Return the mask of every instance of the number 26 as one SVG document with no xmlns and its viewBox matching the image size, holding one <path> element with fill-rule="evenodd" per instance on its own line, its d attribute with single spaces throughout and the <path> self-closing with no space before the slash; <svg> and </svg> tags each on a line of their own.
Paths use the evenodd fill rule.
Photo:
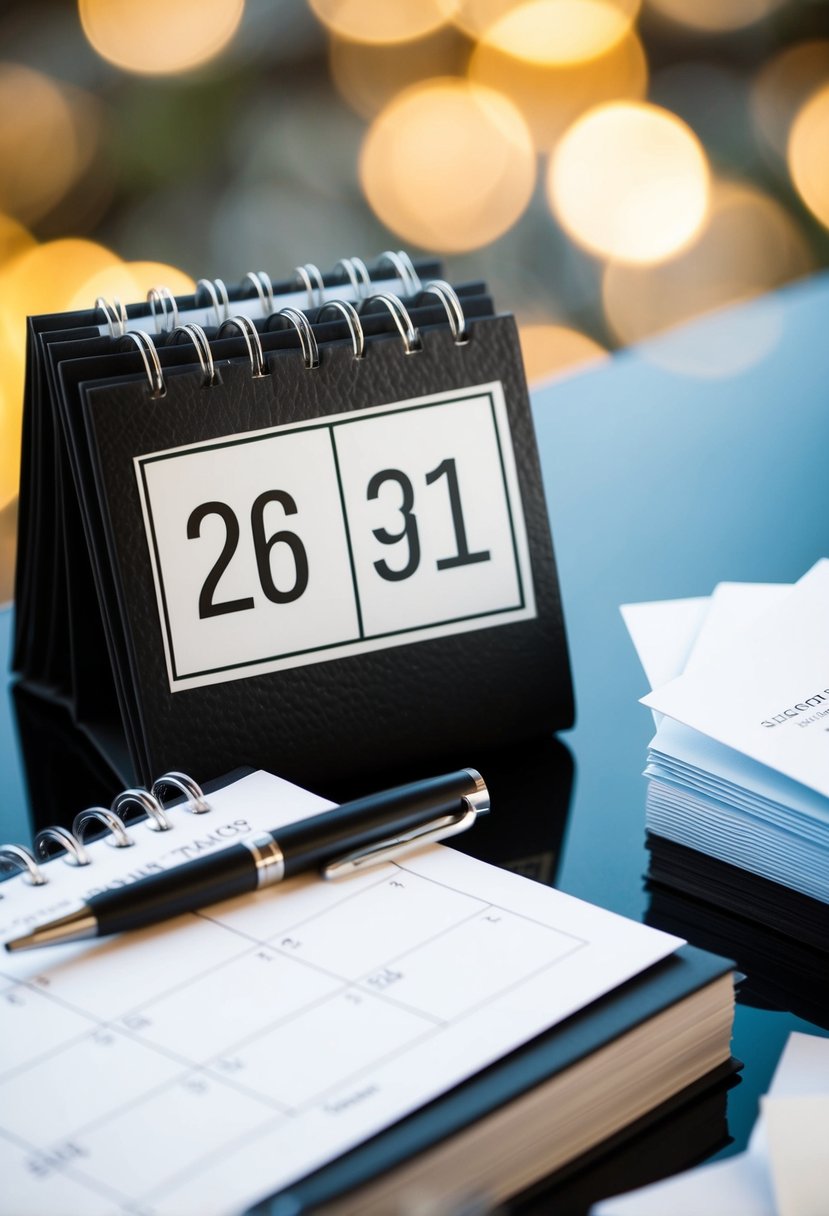
<svg viewBox="0 0 829 1216">
<path fill-rule="evenodd" d="M 268 503 L 279 503 L 286 515 L 296 514 L 297 508 L 294 500 L 286 491 L 268 490 L 259 495 L 251 508 L 250 525 L 259 580 L 263 593 L 271 602 L 284 604 L 298 599 L 306 589 L 308 582 L 308 563 L 306 551 L 299 537 L 289 530 L 279 530 L 269 537 L 265 535 L 264 514 Z M 218 558 L 204 582 L 199 597 L 199 615 L 201 619 L 254 608 L 253 596 L 216 602 L 214 598 L 218 582 L 235 554 L 240 537 L 240 526 L 235 513 L 229 505 L 220 501 L 210 501 L 200 505 L 193 510 L 187 521 L 187 539 L 199 538 L 203 521 L 210 515 L 217 515 L 225 524 L 225 541 Z M 293 557 L 295 570 L 293 586 L 283 590 L 276 586 L 271 571 L 270 559 L 273 548 L 280 543 L 287 545 Z"/>
</svg>

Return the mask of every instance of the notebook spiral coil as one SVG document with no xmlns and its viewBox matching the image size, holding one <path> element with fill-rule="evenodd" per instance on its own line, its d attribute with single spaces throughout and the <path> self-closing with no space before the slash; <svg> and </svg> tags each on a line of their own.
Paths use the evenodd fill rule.
<svg viewBox="0 0 829 1216">
<path fill-rule="evenodd" d="M 309 296 L 309 307 L 315 309 L 314 323 L 319 323 L 328 310 L 336 310 L 347 324 L 355 361 L 366 357 L 366 336 L 360 315 L 380 307 L 386 310 L 399 334 L 406 354 L 414 354 L 421 350 L 423 339 L 406 306 L 398 296 L 388 292 L 360 295 L 356 306 L 345 299 L 324 300 L 321 272 L 310 264 L 300 268 Z M 292 326 L 297 332 L 300 348 L 306 368 L 312 370 L 320 366 L 319 344 L 311 321 L 305 312 L 293 307 L 275 308 L 270 281 L 262 272 L 249 272 L 249 279 L 258 287 L 266 333 L 278 322 Z M 459 295 L 447 281 L 439 279 L 415 286 L 405 265 L 400 263 L 401 280 L 413 289 L 411 294 L 416 305 L 429 295 L 436 297 L 445 310 L 454 343 L 460 346 L 469 342 L 469 330 Z M 173 305 L 169 315 L 173 327 L 164 330 L 167 345 L 172 345 L 184 338 L 193 343 L 203 375 L 203 388 L 217 384 L 217 376 L 209 339 L 203 327 L 195 323 L 179 324 L 178 310 L 167 289 L 156 288 L 149 295 Z M 251 318 L 242 314 L 224 315 L 228 309 L 226 290 L 221 307 L 212 284 L 214 310 L 219 321 L 215 335 L 221 338 L 233 329 L 244 339 L 253 379 L 261 379 L 269 374 L 259 331 Z M 146 332 L 126 330 L 115 336 L 132 341 L 141 354 L 151 396 L 158 399 L 166 394 L 166 384 L 155 341 Z M 311 270 L 319 277 L 316 286 L 311 277 Z M 355 291 L 359 281 L 355 273 Z"/>
<path fill-rule="evenodd" d="M 200 786 L 187 773 L 172 771 L 165 773 L 154 782 L 150 790 L 138 787 L 125 789 L 116 796 L 110 808 L 96 806 L 84 809 L 75 816 L 71 830 L 60 826 L 49 826 L 36 834 L 32 850 L 15 843 L 0 844 L 0 865 L 17 867 L 23 872 L 32 886 L 45 886 L 49 880 L 38 862 L 56 857 L 61 849 L 68 863 L 78 867 L 92 864 L 83 840 L 92 825 L 102 826 L 110 834 L 115 848 L 130 848 L 135 842 L 127 830 L 127 812 L 136 806 L 144 813 L 145 819 L 135 821 L 158 833 L 175 828 L 161 795 L 168 789 L 175 789 L 186 798 L 182 808 L 196 815 L 208 812 L 211 808 Z"/>
</svg>

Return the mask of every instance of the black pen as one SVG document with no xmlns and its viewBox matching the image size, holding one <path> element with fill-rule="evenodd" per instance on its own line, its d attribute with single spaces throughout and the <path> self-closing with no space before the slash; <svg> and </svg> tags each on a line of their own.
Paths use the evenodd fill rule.
<svg viewBox="0 0 829 1216">
<path fill-rule="evenodd" d="M 454 835 L 472 826 L 478 814 L 489 811 L 488 789 L 477 770 L 465 769 L 372 794 L 246 840 L 212 854 L 116 890 L 93 896 L 76 911 L 51 921 L 5 944 L 7 952 L 92 938 L 139 928 L 236 896 L 276 884 L 299 873 L 317 868 L 327 879 L 390 860 L 424 844 Z"/>
</svg>

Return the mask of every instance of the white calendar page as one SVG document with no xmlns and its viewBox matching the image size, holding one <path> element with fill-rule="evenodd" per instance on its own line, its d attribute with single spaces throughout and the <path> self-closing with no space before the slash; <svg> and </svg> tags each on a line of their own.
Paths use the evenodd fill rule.
<svg viewBox="0 0 829 1216">
<path fill-rule="evenodd" d="M 536 614 L 528 543 L 503 386 L 496 382 L 143 454 L 134 459 L 170 687 L 173 692 L 534 618 Z"/>
<path fill-rule="evenodd" d="M 15 1216 L 231 1214 L 324 1164 L 667 955 L 680 944 L 677 939 L 438 845 L 405 859 L 330 883 L 312 875 L 130 935 L 0 957 L 0 1208 Z M 47 863 L 48 885 L 34 889 L 21 877 L 0 884 L 0 932 L 5 940 L 101 888 L 115 886 L 331 805 L 309 793 L 260 771 L 210 795 L 211 812 L 197 817 L 176 808 L 172 831 L 157 834 L 144 823 L 130 826 L 133 848 L 94 843 L 91 866 L 78 870 L 61 859 Z"/>
</svg>

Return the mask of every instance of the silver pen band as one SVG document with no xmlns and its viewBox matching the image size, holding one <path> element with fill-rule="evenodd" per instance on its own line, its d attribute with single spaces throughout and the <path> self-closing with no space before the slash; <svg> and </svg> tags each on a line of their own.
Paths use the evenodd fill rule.
<svg viewBox="0 0 829 1216">
<path fill-rule="evenodd" d="M 284 854 L 276 840 L 269 832 L 264 834 L 242 841 L 252 854 L 255 862 L 257 874 L 257 890 L 281 882 L 285 872 Z"/>
</svg>

